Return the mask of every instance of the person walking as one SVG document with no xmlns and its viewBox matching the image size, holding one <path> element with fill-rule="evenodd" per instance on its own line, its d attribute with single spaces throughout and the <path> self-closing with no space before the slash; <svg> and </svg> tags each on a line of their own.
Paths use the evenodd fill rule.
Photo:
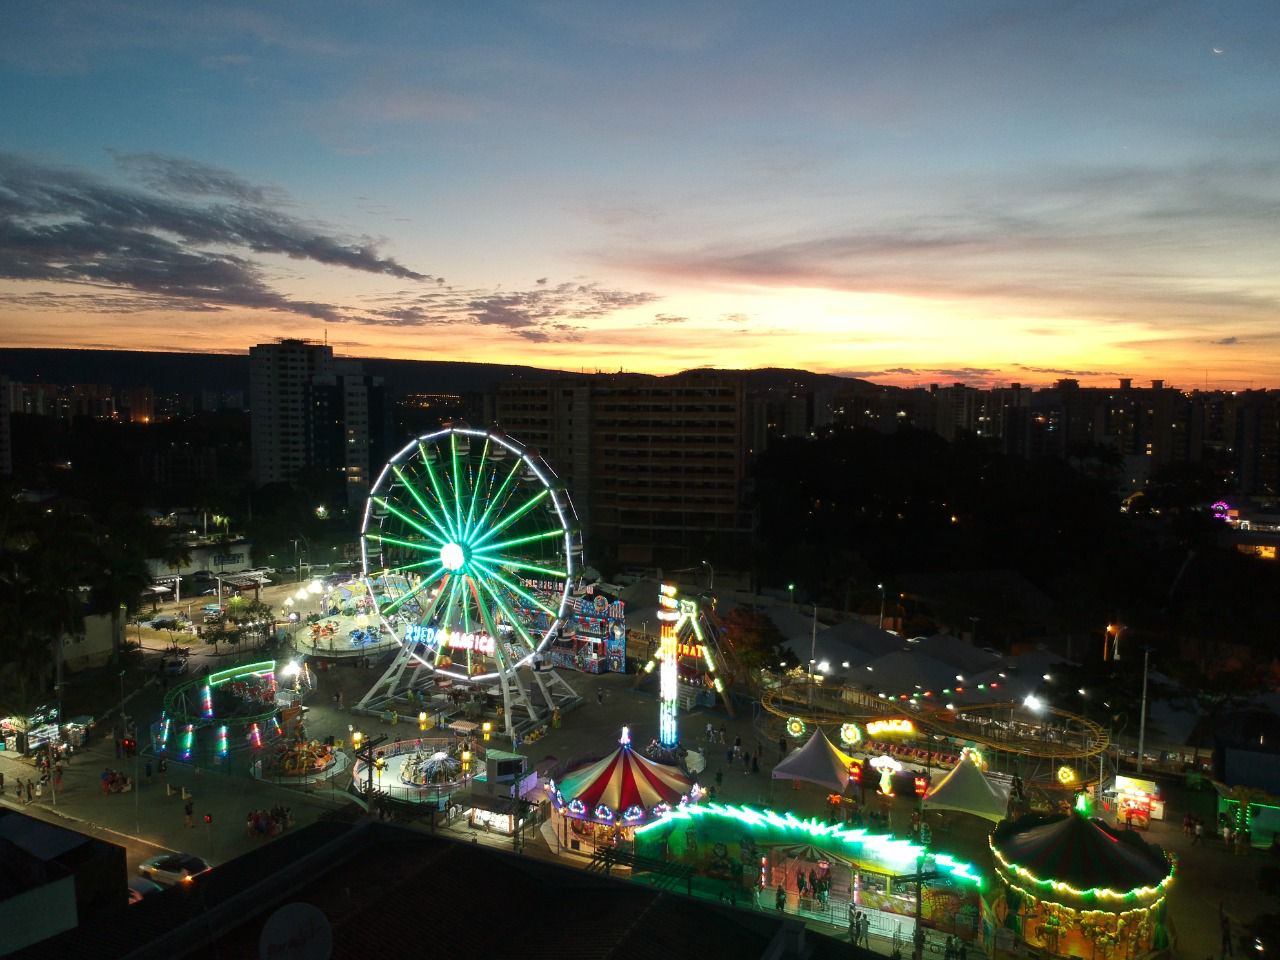
<svg viewBox="0 0 1280 960">
<path fill-rule="evenodd" d="M 605 694 L 603 689 L 598 689 L 596 693 L 596 697 L 598 705 L 603 705 L 604 699 Z"/>
<path fill-rule="evenodd" d="M 781 913 L 785 911 L 786 901 L 787 896 L 783 886 L 779 884 L 776 890 L 775 899 L 775 905 L 777 912 Z"/>
<path fill-rule="evenodd" d="M 751 764 L 750 757 L 744 753 L 742 757 L 744 766 L 744 775 L 749 775 L 751 772 Z"/>
<path fill-rule="evenodd" d="M 185 826 L 189 828 L 193 827 L 193 820 L 194 808 L 193 799 L 189 799 L 185 802 L 184 809 L 184 816 Z"/>
<path fill-rule="evenodd" d="M 152 781 L 152 771 L 153 769 L 151 760 L 147 760 L 144 766 L 144 770 L 145 782 L 149 785 Z"/>
<path fill-rule="evenodd" d="M 1198 844 L 1202 841 L 1204 829 L 1203 820 L 1198 817 L 1195 822 L 1192 845 Z"/>
<path fill-rule="evenodd" d="M 860 932 L 862 944 L 865 948 L 869 949 L 869 937 L 870 917 L 865 914 L 860 914 Z"/>
<path fill-rule="evenodd" d="M 750 765 L 752 774 L 759 774 L 760 771 L 758 754 L 752 756 Z"/>
<path fill-rule="evenodd" d="M 26 802 L 29 803 L 33 802 L 33 785 L 31 780 L 29 777 L 26 782 Z"/>
</svg>

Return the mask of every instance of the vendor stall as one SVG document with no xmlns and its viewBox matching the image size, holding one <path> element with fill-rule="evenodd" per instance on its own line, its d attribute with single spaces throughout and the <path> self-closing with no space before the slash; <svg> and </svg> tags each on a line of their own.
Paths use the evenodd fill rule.
<svg viewBox="0 0 1280 960">
<path fill-rule="evenodd" d="M 1110 831 L 1101 820 L 1090 819 L 1082 796 L 1074 813 L 1052 817 L 1032 815 L 998 825 L 990 841 L 997 881 L 984 895 L 984 931 L 992 934 L 988 947 L 996 959 L 1020 955 L 1028 948 L 1059 957 L 1088 957 L 1097 960 L 1130 960 L 1169 950 L 1165 897 L 1174 875 L 1174 862 L 1157 848 L 1147 845 L 1135 831 Z"/>
<path fill-rule="evenodd" d="M 1115 805 L 1114 811 L 1116 825 L 1145 830 L 1149 828 L 1150 819 L 1164 820 L 1164 801 L 1160 796 L 1159 785 L 1153 781 L 1120 775 L 1116 775 L 1114 783 Z"/>
<path fill-rule="evenodd" d="M 981 878 L 971 865 L 906 840 L 768 810 L 700 802 L 677 808 L 636 831 L 636 854 L 653 861 L 682 863 L 694 867 L 699 875 L 742 888 L 743 897 L 755 886 L 771 901 L 786 896 L 789 910 L 829 915 L 843 924 L 851 905 L 867 914 L 877 932 L 910 936 L 915 926 L 917 869 L 927 877 L 919 913 L 923 924 L 970 941 L 978 936 Z"/>
</svg>

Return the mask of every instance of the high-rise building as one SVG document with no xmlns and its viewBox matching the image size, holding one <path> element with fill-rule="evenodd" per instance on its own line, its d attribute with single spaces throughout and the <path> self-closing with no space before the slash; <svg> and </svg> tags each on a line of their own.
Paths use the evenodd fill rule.
<svg viewBox="0 0 1280 960">
<path fill-rule="evenodd" d="M 382 379 L 365 375 L 360 362 L 334 359 L 331 347 L 298 340 L 279 341 L 250 348 L 250 415 L 254 481 L 258 484 L 293 481 L 304 472 L 326 485 L 334 498 L 356 507 L 367 497 L 373 471 L 379 469 L 389 456 L 390 419 L 388 401 Z"/>
<path fill-rule="evenodd" d="M 367 498 L 371 484 L 371 474 L 379 470 L 389 457 L 390 407 L 382 379 L 364 374 L 359 364 L 348 361 L 334 361 L 329 371 L 317 374 L 309 386 L 309 466 L 328 473 L 333 477 L 335 491 L 340 485 L 348 506 L 358 507 Z"/>
<path fill-rule="evenodd" d="M 273 343 L 260 344 L 250 348 L 250 389 L 252 477 L 256 485 L 290 481 L 309 465 L 310 421 L 310 387 L 316 375 L 327 371 L 333 361 L 332 347 L 302 340 L 288 339 Z"/>
<path fill-rule="evenodd" d="M 508 382 L 498 388 L 495 412 L 500 429 L 539 451 L 566 484 L 586 529 L 589 555 L 605 563 L 668 564 L 699 561 L 709 554 L 732 554 L 745 548 L 752 530 L 751 514 L 743 505 L 745 458 L 744 390 L 740 381 L 712 376 L 648 377 L 633 374 Z"/>
</svg>

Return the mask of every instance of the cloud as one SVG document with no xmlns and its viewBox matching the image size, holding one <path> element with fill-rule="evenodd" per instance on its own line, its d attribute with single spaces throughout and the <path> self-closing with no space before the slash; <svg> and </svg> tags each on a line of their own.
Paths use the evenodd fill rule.
<svg viewBox="0 0 1280 960">
<path fill-rule="evenodd" d="M 368 325 L 400 327 L 437 326 L 457 324 L 504 328 L 527 340 L 538 342 L 574 340 L 581 336 L 586 321 L 603 318 L 617 311 L 650 304 L 660 299 L 655 293 L 631 292 L 603 286 L 595 282 L 568 282 L 553 284 L 544 277 L 528 290 L 495 291 L 442 286 L 399 298 L 377 298 L 369 309 L 351 313 L 345 320 Z"/>
<path fill-rule="evenodd" d="M 1034 366 L 1017 363 L 1012 366 L 1030 373 L 1062 376 L 1069 377 L 1120 377 L 1125 374 L 1113 371 L 1082 370 Z"/>
<path fill-rule="evenodd" d="M 1228 336 L 1222 338 L 1210 341 L 1211 345 L 1224 345 L 1222 346 L 1238 345 L 1242 342 L 1237 336 Z"/>
<path fill-rule="evenodd" d="M 122 171 L 151 189 L 167 195 L 194 197 L 209 196 L 228 198 L 245 203 L 261 205 L 282 203 L 287 197 L 279 188 L 261 186 L 250 183 L 232 172 L 196 161 L 150 153 L 132 154 L 109 151 Z"/>
<path fill-rule="evenodd" d="M 244 254 L 271 254 L 417 281 L 432 279 L 381 255 L 370 237 L 350 238 L 294 218 L 272 204 L 279 196 L 269 188 L 257 187 L 228 172 L 199 163 L 147 154 L 122 155 L 121 164 L 151 186 L 150 192 L 119 186 L 77 171 L 41 165 L 14 155 L 0 153 L 0 279 L 86 284 L 141 296 L 156 306 L 202 309 L 241 307 L 273 309 L 326 320 L 339 320 L 344 312 L 334 305 L 290 299 L 267 284 L 263 267 Z M 224 197 L 232 202 L 204 202 L 209 197 Z"/>
<path fill-rule="evenodd" d="M 881 372 L 887 374 L 916 375 L 919 372 L 911 368 L 901 367 L 897 367 L 895 368 L 889 368 Z"/>
<path fill-rule="evenodd" d="M 675 315 L 661 313 L 654 315 L 652 322 L 656 324 L 665 325 L 680 324 L 688 322 L 689 318 L 685 316 Z"/>
<path fill-rule="evenodd" d="M 620 239 L 600 256 L 603 264 L 685 283 L 733 284 L 766 288 L 808 288 L 854 293 L 1025 304 L 1028 312 L 1138 320 L 1160 328 L 1202 326 L 1208 312 L 1216 321 L 1272 322 L 1280 305 L 1272 267 L 1280 250 L 1279 161 L 1223 157 L 1211 163 L 1037 169 L 1018 177 L 977 174 L 954 178 L 918 199 L 894 204 L 854 204 L 838 221 L 814 222 L 775 236 L 757 235 L 746 241 L 727 232 L 696 244 L 650 237 Z"/>
</svg>

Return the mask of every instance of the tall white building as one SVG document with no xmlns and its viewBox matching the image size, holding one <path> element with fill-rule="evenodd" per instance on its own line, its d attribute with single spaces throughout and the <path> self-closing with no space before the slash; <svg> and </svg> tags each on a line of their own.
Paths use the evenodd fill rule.
<svg viewBox="0 0 1280 960">
<path fill-rule="evenodd" d="M 301 470 L 310 465 L 311 429 L 311 386 L 316 375 L 329 372 L 334 362 L 332 347 L 300 340 L 284 340 L 274 343 L 260 344 L 250 348 L 250 392 L 252 475 L 255 485 L 290 481 Z"/>
</svg>

